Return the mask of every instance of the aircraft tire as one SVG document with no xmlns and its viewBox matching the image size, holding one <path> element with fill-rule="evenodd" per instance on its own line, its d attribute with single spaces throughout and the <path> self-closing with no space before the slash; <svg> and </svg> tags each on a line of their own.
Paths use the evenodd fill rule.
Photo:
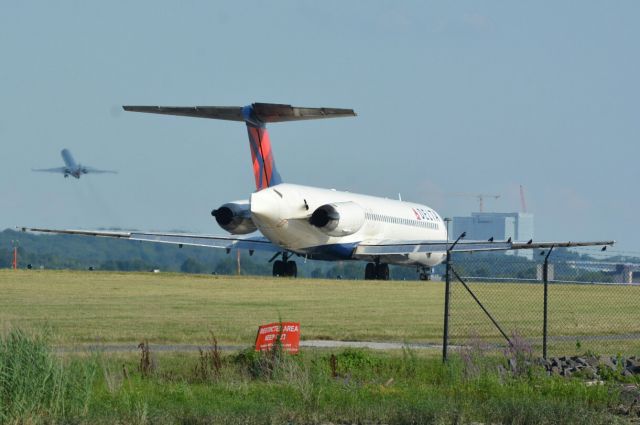
<svg viewBox="0 0 640 425">
<path fill-rule="evenodd" d="M 367 263 L 365 269 L 365 280 L 372 280 L 376 279 L 376 265 L 373 263 Z"/>
<path fill-rule="evenodd" d="M 273 276 L 276 277 L 281 276 L 285 276 L 286 268 L 286 267 L 285 263 L 281 260 L 276 260 L 273 264 Z"/>
<path fill-rule="evenodd" d="M 385 264 L 381 263 L 377 265 L 376 266 L 375 270 L 376 274 L 376 279 L 379 280 L 389 280 L 389 268 L 388 264 Z"/>
<path fill-rule="evenodd" d="M 297 277 L 297 265 L 295 261 L 287 261 L 286 264 L 285 276 L 292 277 Z"/>
</svg>

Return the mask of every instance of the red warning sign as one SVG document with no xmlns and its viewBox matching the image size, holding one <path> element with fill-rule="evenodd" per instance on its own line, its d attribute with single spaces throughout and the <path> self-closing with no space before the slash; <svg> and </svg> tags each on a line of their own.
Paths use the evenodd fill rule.
<svg viewBox="0 0 640 425">
<path fill-rule="evenodd" d="M 255 347 L 255 351 L 267 351 L 271 350 L 278 339 L 279 338 L 283 350 L 290 353 L 295 354 L 299 352 L 300 330 L 300 322 L 280 322 L 259 326 L 258 333 L 256 338 Z"/>
</svg>

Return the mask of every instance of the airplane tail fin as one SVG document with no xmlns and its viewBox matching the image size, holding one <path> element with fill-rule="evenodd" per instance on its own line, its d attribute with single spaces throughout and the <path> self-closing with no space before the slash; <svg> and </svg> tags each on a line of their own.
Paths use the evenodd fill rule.
<svg viewBox="0 0 640 425">
<path fill-rule="evenodd" d="M 248 133 L 252 162 L 252 166 L 255 180 L 256 190 L 259 190 L 282 183 L 282 179 L 276 167 L 268 131 L 265 124 L 251 117 L 254 109 L 250 106 L 243 108 L 243 113 L 246 117 L 245 121 Z"/>
<path fill-rule="evenodd" d="M 141 112 L 171 115 L 185 116 L 245 122 L 248 132 L 256 189 L 259 190 L 282 183 L 282 179 L 276 168 L 268 132 L 266 127 L 266 123 L 344 117 L 357 115 L 352 109 L 294 107 L 290 105 L 262 103 L 252 103 L 254 104 L 242 107 L 230 107 L 206 106 L 184 107 L 138 106 L 123 106 L 125 111 Z"/>
</svg>

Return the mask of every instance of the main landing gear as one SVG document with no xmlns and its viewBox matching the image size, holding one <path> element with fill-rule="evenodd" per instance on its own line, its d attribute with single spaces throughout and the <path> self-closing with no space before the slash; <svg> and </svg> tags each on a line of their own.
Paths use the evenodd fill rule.
<svg viewBox="0 0 640 425">
<path fill-rule="evenodd" d="M 274 277 L 297 277 L 297 265 L 295 261 L 287 260 L 290 258 L 290 254 L 286 252 L 278 253 L 269 261 L 272 261 L 276 258 L 281 255 L 283 260 L 277 260 L 273 262 L 273 267 L 272 272 Z"/>
<path fill-rule="evenodd" d="M 365 270 L 365 280 L 389 280 L 389 268 L 388 264 L 376 262 L 374 263 L 367 263 Z"/>
<path fill-rule="evenodd" d="M 431 267 L 419 267 L 418 269 L 419 275 L 419 279 L 422 281 L 426 281 L 430 280 L 432 271 Z"/>
</svg>

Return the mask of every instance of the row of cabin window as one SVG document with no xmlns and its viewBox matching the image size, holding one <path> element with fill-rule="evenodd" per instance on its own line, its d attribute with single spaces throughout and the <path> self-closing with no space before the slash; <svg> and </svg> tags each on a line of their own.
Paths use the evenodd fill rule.
<svg viewBox="0 0 640 425">
<path fill-rule="evenodd" d="M 400 218 L 388 216 L 380 214 L 371 213 L 367 213 L 366 217 L 371 220 L 379 221 L 398 224 L 403 224 L 412 226 L 417 227 L 425 227 L 435 229 L 439 226 L 435 223 Z"/>
</svg>

